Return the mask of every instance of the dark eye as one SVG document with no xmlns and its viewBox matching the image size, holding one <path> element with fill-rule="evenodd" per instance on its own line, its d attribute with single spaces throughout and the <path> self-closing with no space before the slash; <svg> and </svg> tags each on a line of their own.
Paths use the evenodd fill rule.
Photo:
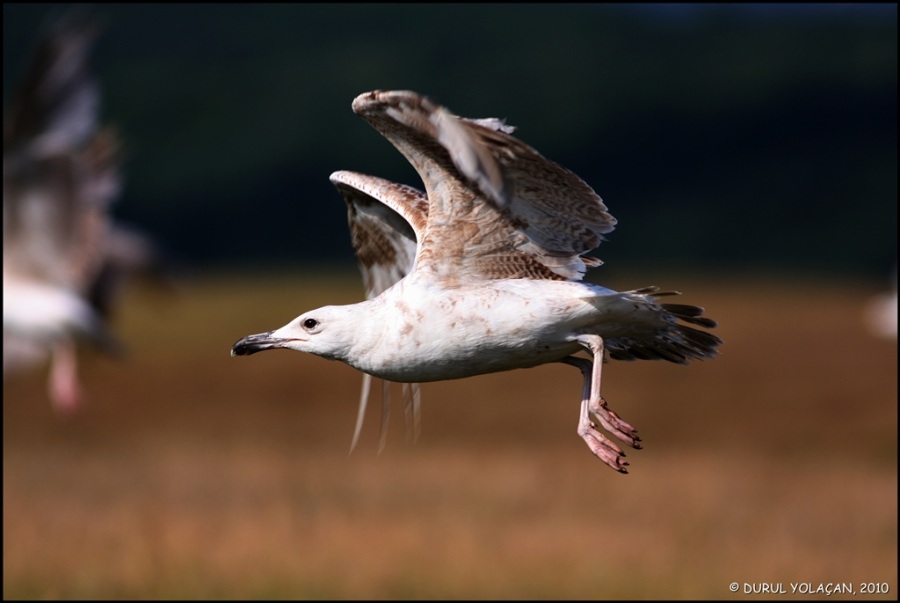
<svg viewBox="0 0 900 603">
<path fill-rule="evenodd" d="M 308 330 L 310 330 L 314 328 L 319 324 L 317 320 L 312 318 L 308 318 L 303 321 L 303 327 Z"/>
</svg>

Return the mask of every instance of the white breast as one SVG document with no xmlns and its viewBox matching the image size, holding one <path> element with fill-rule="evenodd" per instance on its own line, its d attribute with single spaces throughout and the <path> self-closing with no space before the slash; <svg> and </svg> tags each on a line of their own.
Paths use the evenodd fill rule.
<svg viewBox="0 0 900 603">
<path fill-rule="evenodd" d="M 430 381 L 459 378 L 480 374 L 533 366 L 557 360 L 580 350 L 580 345 L 571 342 L 572 330 L 588 322 L 585 317 L 596 312 L 595 308 L 578 297 L 552 295 L 562 285 L 582 284 L 530 280 L 483 283 L 476 287 L 443 288 L 415 279 L 406 279 L 380 297 L 376 305 L 378 329 L 372 329 L 356 343 L 348 361 L 354 367 L 377 376 L 394 381 Z M 578 289 L 564 287 L 569 294 Z"/>
</svg>

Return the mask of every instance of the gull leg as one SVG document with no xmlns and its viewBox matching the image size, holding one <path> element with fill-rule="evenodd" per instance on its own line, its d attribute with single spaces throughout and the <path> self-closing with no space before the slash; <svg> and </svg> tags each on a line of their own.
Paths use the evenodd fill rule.
<svg viewBox="0 0 900 603">
<path fill-rule="evenodd" d="M 601 377 L 604 349 L 603 339 L 597 335 L 580 335 L 577 339 L 593 356 L 593 364 L 591 378 L 591 391 L 588 405 L 590 412 L 596 416 L 604 428 L 617 438 L 636 449 L 641 449 L 640 439 L 637 435 L 637 430 L 631 425 L 623 420 L 609 408 L 605 400 L 601 395 Z"/>
<path fill-rule="evenodd" d="M 629 463 L 624 460 L 624 454 L 618 446 L 600 432 L 590 418 L 590 403 L 592 388 L 592 362 L 586 359 L 569 356 L 560 361 L 580 369 L 584 378 L 582 399 L 577 432 L 584 440 L 593 454 L 599 458 L 610 467 L 622 473 L 627 473 L 626 467 Z"/>
<path fill-rule="evenodd" d="M 52 353 L 49 383 L 49 393 L 55 410 L 64 415 L 70 415 L 77 411 L 82 397 L 77 376 L 76 352 L 74 343 L 70 341 L 63 341 L 56 345 Z"/>
</svg>

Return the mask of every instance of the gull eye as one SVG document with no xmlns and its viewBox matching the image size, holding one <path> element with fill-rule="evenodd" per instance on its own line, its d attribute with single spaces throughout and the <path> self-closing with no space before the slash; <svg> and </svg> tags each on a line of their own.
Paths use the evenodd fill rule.
<svg viewBox="0 0 900 603">
<path fill-rule="evenodd" d="M 304 328 L 308 330 L 314 329 L 320 323 L 315 319 L 311 318 L 307 318 L 302 323 Z"/>
</svg>

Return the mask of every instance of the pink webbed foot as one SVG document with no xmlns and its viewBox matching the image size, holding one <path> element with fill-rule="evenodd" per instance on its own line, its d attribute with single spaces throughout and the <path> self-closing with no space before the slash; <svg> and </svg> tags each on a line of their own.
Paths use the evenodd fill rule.
<svg viewBox="0 0 900 603">
<path fill-rule="evenodd" d="M 609 408 L 605 399 L 601 396 L 597 402 L 591 402 L 589 406 L 589 410 L 600 422 L 604 428 L 617 438 L 635 449 L 641 449 L 642 447 L 640 438 L 637 434 L 637 430 L 630 424 L 620 418 L 614 411 Z"/>
<path fill-rule="evenodd" d="M 578 434 L 584 439 L 592 453 L 613 469 L 627 474 L 625 467 L 629 463 L 623 459 L 625 455 L 617 445 L 599 431 L 590 417 L 594 415 L 605 430 L 618 439 L 636 449 L 642 448 L 636 429 L 611 410 L 604 398 L 600 395 L 601 373 L 603 357 L 603 340 L 596 336 L 582 336 L 581 341 L 594 355 L 593 361 L 572 356 L 562 359 L 562 362 L 579 368 L 584 378 L 581 410 L 578 425 Z"/>
<path fill-rule="evenodd" d="M 588 419 L 579 423 L 578 434 L 583 438 L 591 452 L 611 468 L 622 473 L 628 473 L 626 467 L 630 464 L 625 459 L 625 455 L 618 446 L 596 429 L 595 424 Z"/>
</svg>

